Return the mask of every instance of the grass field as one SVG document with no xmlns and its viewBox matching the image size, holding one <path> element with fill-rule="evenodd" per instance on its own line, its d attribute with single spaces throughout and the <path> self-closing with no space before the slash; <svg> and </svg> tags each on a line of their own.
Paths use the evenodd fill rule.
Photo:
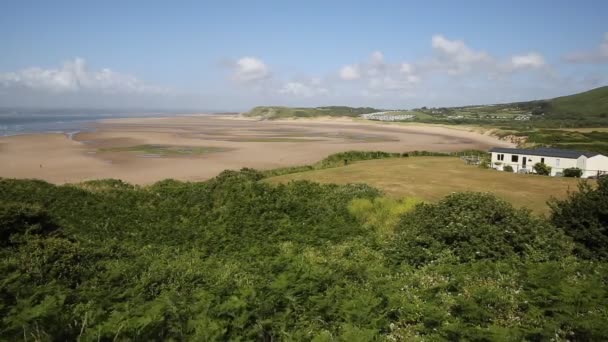
<svg viewBox="0 0 608 342">
<path fill-rule="evenodd" d="M 365 183 L 383 190 L 389 197 L 415 197 L 428 201 L 436 201 L 453 192 L 471 191 L 490 192 L 510 202 L 518 207 L 526 207 L 541 215 L 547 213 L 549 208 L 545 203 L 552 197 L 563 198 L 569 190 L 576 190 L 578 180 L 570 178 L 561 178 L 531 175 L 514 174 L 484 169 L 466 165 L 460 158 L 448 157 L 411 157 L 357 162 L 347 166 L 320 170 L 302 172 L 269 178 L 267 181 L 275 184 L 295 180 L 308 180 L 323 183 Z"/>
</svg>

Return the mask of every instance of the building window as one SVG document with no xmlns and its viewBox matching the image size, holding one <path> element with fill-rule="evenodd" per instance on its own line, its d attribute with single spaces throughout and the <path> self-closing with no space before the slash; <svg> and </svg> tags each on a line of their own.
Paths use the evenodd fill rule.
<svg viewBox="0 0 608 342">
<path fill-rule="evenodd" d="M 519 160 L 519 156 L 517 155 L 512 155 L 511 160 L 511 162 L 517 163 Z"/>
<path fill-rule="evenodd" d="M 541 158 L 541 163 L 544 164 L 545 162 L 545 158 Z"/>
<path fill-rule="evenodd" d="M 504 154 L 498 154 L 497 156 L 497 160 L 502 161 L 504 160 Z"/>
<path fill-rule="evenodd" d="M 560 165 L 560 159 L 556 159 L 555 162 L 557 167 L 561 166 Z"/>
</svg>

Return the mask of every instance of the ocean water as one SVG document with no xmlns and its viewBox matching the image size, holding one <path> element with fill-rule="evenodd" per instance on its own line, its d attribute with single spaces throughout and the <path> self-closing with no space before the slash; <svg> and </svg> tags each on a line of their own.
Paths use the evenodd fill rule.
<svg viewBox="0 0 608 342">
<path fill-rule="evenodd" d="M 0 136 L 6 136 L 22 134 L 39 133 L 65 133 L 69 134 L 93 129 L 93 124 L 99 120 L 116 118 L 145 117 L 176 116 L 195 113 L 182 111 L 177 112 L 165 111 L 146 111 L 140 110 L 136 111 L 114 110 L 84 109 L 26 109 L 0 108 Z"/>
</svg>

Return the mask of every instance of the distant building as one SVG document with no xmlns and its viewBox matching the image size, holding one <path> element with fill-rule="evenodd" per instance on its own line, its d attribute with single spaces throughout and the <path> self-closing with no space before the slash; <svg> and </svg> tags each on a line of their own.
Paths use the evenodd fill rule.
<svg viewBox="0 0 608 342">
<path fill-rule="evenodd" d="M 590 152 L 560 149 L 550 148 L 526 149 L 510 148 L 494 148 L 490 150 L 491 154 L 491 166 L 496 169 L 503 170 L 505 166 L 509 165 L 513 168 L 513 172 L 525 172 L 533 173 L 533 166 L 537 163 L 543 163 L 552 168 L 551 173 L 552 176 L 563 174 L 563 170 L 569 168 L 580 168 L 583 172 L 583 178 L 608 174 L 608 157 L 595 152 Z"/>
</svg>

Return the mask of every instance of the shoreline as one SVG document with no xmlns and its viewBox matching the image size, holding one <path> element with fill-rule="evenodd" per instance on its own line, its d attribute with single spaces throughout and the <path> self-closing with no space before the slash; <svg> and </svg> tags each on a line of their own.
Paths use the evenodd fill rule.
<svg viewBox="0 0 608 342">
<path fill-rule="evenodd" d="M 171 178 L 188 181 L 199 181 L 212 178 L 225 169 L 255 168 L 260 170 L 308 164 L 318 161 L 331 154 L 351 150 L 376 150 L 390 152 L 426 151 L 451 152 L 469 149 L 487 149 L 494 146 L 508 147 L 512 144 L 483 133 L 434 125 L 399 125 L 365 121 L 349 118 L 322 118 L 287 120 L 258 120 L 231 114 L 179 115 L 181 116 L 116 118 L 99 120 L 87 131 L 56 133 L 28 134 L 0 137 L 0 177 L 13 178 L 38 178 L 54 183 L 76 183 L 93 179 L 114 178 L 137 184 L 149 184 L 164 179 Z"/>
</svg>

